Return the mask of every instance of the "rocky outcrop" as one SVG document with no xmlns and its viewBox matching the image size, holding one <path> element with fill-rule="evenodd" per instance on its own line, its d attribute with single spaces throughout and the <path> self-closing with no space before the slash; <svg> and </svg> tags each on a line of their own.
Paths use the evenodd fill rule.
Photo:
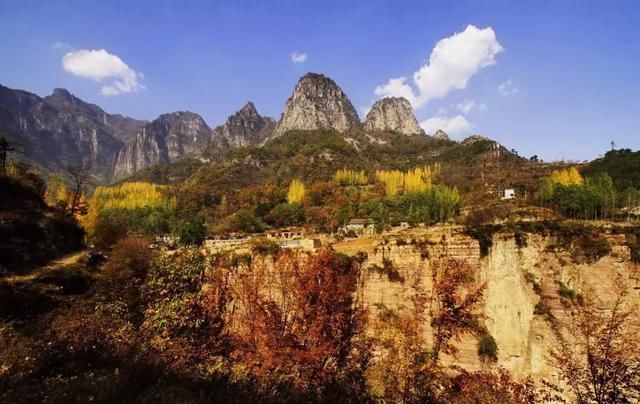
<svg viewBox="0 0 640 404">
<path fill-rule="evenodd" d="M 358 293 L 363 305 L 375 316 L 379 306 L 394 310 L 407 310 L 417 289 L 426 292 L 432 291 L 433 262 L 443 258 L 462 260 L 477 269 L 476 278 L 477 285 L 484 285 L 483 299 L 479 307 L 482 315 L 482 324 L 495 340 L 498 348 L 496 366 L 507 368 L 516 378 L 532 377 L 556 382 L 556 372 L 548 363 L 549 352 L 558 346 L 558 330 L 564 329 L 571 316 L 572 304 L 562 300 L 558 286 L 561 282 L 578 293 L 587 294 L 597 290 L 597 300 L 604 309 L 615 301 L 616 279 L 626 280 L 632 286 L 637 284 L 636 264 L 632 263 L 624 235 L 605 234 L 613 252 L 592 263 L 575 262 L 575 252 L 570 248 L 563 250 L 548 248 L 557 245 L 558 239 L 552 235 L 526 234 L 526 245 L 516 243 L 514 233 L 499 233 L 493 236 L 492 245 L 486 256 L 481 256 L 478 242 L 454 227 L 435 226 L 423 230 L 408 230 L 395 236 L 373 240 L 370 245 L 359 239 L 357 250 L 345 251 L 339 244 L 335 245 L 337 251 L 353 254 L 360 249 L 368 254 L 363 264 L 364 272 Z M 487 365 L 478 358 L 478 336 L 466 336 L 455 345 L 460 350 L 456 358 L 444 356 L 444 362 L 457 365 L 469 371 L 485 369 Z M 393 278 L 386 273 L 373 269 L 382 267 L 385 261 L 390 263 L 396 274 Z M 640 305 L 640 294 L 634 293 L 627 296 L 633 308 Z M 427 324 L 424 331 L 428 336 L 431 331 Z"/>
<path fill-rule="evenodd" d="M 85 102 L 69 93 L 67 89 L 56 88 L 51 95 L 44 97 L 44 101 L 53 106 L 59 111 L 69 116 L 75 117 L 78 122 L 82 122 L 86 117 L 92 121 L 101 124 L 106 130 L 110 131 L 112 136 L 124 143 L 132 139 L 139 130 L 148 122 L 143 120 L 139 120 L 123 116 L 119 114 L 109 114 L 96 105 Z"/>
<path fill-rule="evenodd" d="M 364 125 L 364 129 L 368 131 L 389 131 L 396 132 L 408 135 L 424 134 L 423 130 L 419 125 L 414 115 L 411 105 L 407 99 L 400 97 L 387 97 L 376 101 L 367 115 Z"/>
<path fill-rule="evenodd" d="M 433 139 L 444 140 L 450 140 L 449 135 L 448 137 L 447 133 L 440 129 L 439 128 L 436 132 L 431 135 L 431 136 Z"/>
<path fill-rule="evenodd" d="M 331 79 L 321 74 L 313 73 L 307 73 L 298 82 L 292 95 L 285 104 L 285 109 L 279 122 L 274 132 L 274 136 L 279 136 L 291 130 L 307 130 L 332 129 L 340 132 L 344 132 L 353 127 L 359 125 L 359 120 L 356 110 L 340 87 Z"/>
<path fill-rule="evenodd" d="M 98 106 L 84 102 L 63 89 L 57 89 L 50 95 L 44 98 L 28 92 L 0 86 L 0 131 L 6 135 L 9 141 L 17 145 L 21 152 L 19 156 L 33 162 L 45 171 L 63 172 L 67 166 L 76 165 L 90 166 L 95 182 L 110 181 L 118 151 L 146 122 L 107 113 Z"/>
<path fill-rule="evenodd" d="M 198 114 L 190 112 L 176 112 L 168 114 L 164 114 L 141 129 L 135 137 L 119 152 L 114 170 L 114 178 L 121 178 L 153 165 L 172 162 L 188 156 L 194 156 L 202 152 L 209 143 L 212 136 L 212 131 Z"/>
<path fill-rule="evenodd" d="M 264 117 L 259 114 L 252 102 L 248 102 L 245 106 L 234 114 L 228 117 L 227 121 L 214 129 L 213 137 L 226 147 L 238 147 L 254 145 L 258 145 L 270 137 L 274 130 L 276 123 L 274 119 L 269 117 Z"/>
</svg>

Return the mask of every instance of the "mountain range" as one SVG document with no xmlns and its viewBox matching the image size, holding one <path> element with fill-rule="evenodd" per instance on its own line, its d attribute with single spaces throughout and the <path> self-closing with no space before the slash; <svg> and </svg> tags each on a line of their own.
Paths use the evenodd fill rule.
<svg viewBox="0 0 640 404">
<path fill-rule="evenodd" d="M 107 183 L 127 177 L 139 171 L 155 165 L 170 163 L 189 157 L 207 161 L 218 158 L 227 151 L 236 148 L 250 146 L 258 147 L 289 132 L 300 131 L 317 134 L 327 130 L 342 134 L 356 129 L 366 134 L 364 141 L 381 142 L 375 133 L 392 132 L 408 136 L 427 136 L 417 122 L 410 104 L 405 98 L 390 97 L 377 100 L 362 123 L 354 107 L 342 89 L 330 78 L 318 73 L 308 73 L 299 80 L 278 121 L 272 118 L 261 116 L 253 103 L 249 102 L 219 126 L 211 129 L 200 115 L 188 110 L 163 114 L 151 122 L 108 113 L 98 106 L 85 102 L 63 89 L 55 89 L 52 94 L 43 98 L 22 90 L 15 90 L 0 85 L 0 131 L 10 142 L 18 146 L 21 156 L 33 162 L 48 172 L 62 172 L 67 166 L 80 165 L 89 167 L 96 183 Z M 434 138 L 448 139 L 443 131 L 434 132 Z"/>
</svg>

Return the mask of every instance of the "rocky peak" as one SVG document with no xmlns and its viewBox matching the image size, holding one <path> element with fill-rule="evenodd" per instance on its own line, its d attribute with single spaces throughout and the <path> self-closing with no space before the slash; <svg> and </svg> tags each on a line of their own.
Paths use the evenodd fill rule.
<svg viewBox="0 0 640 404">
<path fill-rule="evenodd" d="M 200 115 L 186 111 L 181 111 L 161 115 L 155 120 L 143 127 L 129 143 L 119 152 L 114 171 L 114 177 L 120 178 L 152 165 L 175 161 L 184 157 L 198 155 L 203 151 L 210 141 L 212 132 Z"/>
<path fill-rule="evenodd" d="M 420 134 L 424 134 L 423 130 L 419 125 L 413 113 L 412 107 L 409 101 L 402 97 L 385 97 L 375 102 L 368 114 L 364 124 L 364 128 L 369 131 L 391 131 L 409 135 Z"/>
<path fill-rule="evenodd" d="M 333 129 L 339 132 L 343 132 L 359 124 L 359 119 L 356 111 L 352 104 L 340 87 L 331 79 L 321 74 L 315 73 L 307 73 L 298 82 L 291 97 L 287 100 L 283 114 L 275 130 L 274 136 L 281 135 L 291 130 L 304 130 Z"/>
<path fill-rule="evenodd" d="M 68 90 L 61 88 L 56 88 L 51 95 L 45 97 L 44 100 L 48 105 L 56 109 L 61 119 L 70 122 L 76 121 L 76 124 L 85 124 L 90 122 L 95 129 L 109 134 L 120 142 L 125 143 L 132 139 L 140 128 L 148 122 L 131 118 L 116 114 L 110 114 L 106 112 L 99 106 L 86 102 L 70 93 Z"/>
<path fill-rule="evenodd" d="M 275 119 L 268 117 L 263 117 L 260 115 L 252 102 L 248 102 L 247 104 L 234 114 L 228 117 L 227 121 L 214 129 L 214 142 L 222 143 L 226 147 L 238 147 L 259 144 L 270 136 L 273 132 L 275 125 Z"/>
<path fill-rule="evenodd" d="M 259 115 L 255 106 L 250 100 L 249 102 L 242 107 L 235 115 L 240 115 L 246 117 L 252 117 L 257 116 Z"/>
<path fill-rule="evenodd" d="M 73 103 L 76 98 L 67 90 L 63 88 L 55 88 L 50 96 L 46 98 L 53 99 L 55 99 L 60 101 L 69 103 Z"/>
<path fill-rule="evenodd" d="M 432 134 L 432 138 L 434 139 L 445 140 L 449 140 L 449 135 L 448 137 L 447 133 L 440 129 L 439 129 L 434 133 Z"/>
<path fill-rule="evenodd" d="M 478 135 L 473 135 L 464 139 L 461 143 L 465 145 L 472 144 L 481 141 L 483 141 L 497 143 L 486 137 Z"/>
</svg>

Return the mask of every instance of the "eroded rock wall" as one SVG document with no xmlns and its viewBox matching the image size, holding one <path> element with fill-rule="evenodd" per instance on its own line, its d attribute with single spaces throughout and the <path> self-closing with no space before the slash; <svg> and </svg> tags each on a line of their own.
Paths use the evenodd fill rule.
<svg viewBox="0 0 640 404">
<path fill-rule="evenodd" d="M 630 304 L 640 307 L 640 292 L 636 265 L 630 261 L 629 252 L 623 236 L 606 235 L 613 252 L 591 263 L 579 263 L 574 260 L 574 251 L 570 248 L 556 249 L 557 241 L 554 237 L 535 234 L 526 234 L 526 242 L 518 244 L 513 234 L 494 234 L 492 246 L 486 256 L 481 257 L 478 242 L 454 228 L 441 228 L 410 234 L 399 234 L 375 242 L 365 262 L 359 297 L 371 315 L 376 315 L 379 305 L 398 310 L 409 306 L 417 287 L 429 292 L 432 286 L 432 269 L 434 261 L 445 257 L 461 259 L 478 269 L 476 283 L 486 285 L 481 310 L 484 326 L 495 339 L 498 347 L 498 362 L 491 366 L 501 366 L 512 372 L 515 376 L 553 379 L 555 373 L 548 363 L 547 358 L 550 351 L 558 343 L 556 332 L 569 319 L 571 307 L 569 303 L 559 295 L 559 282 L 578 293 L 594 293 L 604 307 L 612 300 L 616 289 L 614 280 L 618 275 L 632 284 Z M 465 336 L 458 346 L 459 352 L 456 358 L 444 358 L 444 362 L 455 363 L 469 370 L 476 370 L 486 365 L 479 360 L 477 353 L 477 336 Z M 393 277 L 380 270 L 386 259 L 391 263 L 395 272 Z M 430 334 L 429 324 L 425 324 L 425 332 Z"/>
</svg>

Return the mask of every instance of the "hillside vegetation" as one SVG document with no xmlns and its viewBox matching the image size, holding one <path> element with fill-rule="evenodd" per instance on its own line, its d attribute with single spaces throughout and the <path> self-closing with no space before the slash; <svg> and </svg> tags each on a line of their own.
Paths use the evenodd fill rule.
<svg viewBox="0 0 640 404">
<path fill-rule="evenodd" d="M 0 174 L 0 187 L 2 191 L 0 199 L 0 264 L 0 276 L 8 272 L 25 271 L 52 259 L 81 248 L 83 236 L 83 232 L 74 219 L 63 212 L 47 205 L 45 201 L 46 184 L 42 177 L 29 166 L 19 163 L 11 163 L 8 168 L 6 174 Z"/>
</svg>

